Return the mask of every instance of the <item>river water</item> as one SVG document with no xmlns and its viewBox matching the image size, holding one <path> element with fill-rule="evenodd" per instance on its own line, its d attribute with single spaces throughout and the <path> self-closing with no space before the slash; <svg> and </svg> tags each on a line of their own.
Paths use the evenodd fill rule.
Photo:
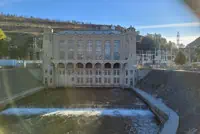
<svg viewBox="0 0 200 134">
<path fill-rule="evenodd" d="M 0 113 L 0 130 L 4 133 L 9 133 L 24 134 L 28 133 L 33 134 L 35 133 L 40 134 L 124 134 L 137 133 L 142 134 L 148 133 L 153 134 L 158 132 L 160 127 L 154 116 L 145 104 L 130 90 L 124 90 L 117 88 L 111 88 L 107 89 L 103 88 L 70 88 L 66 89 L 47 89 L 39 92 L 15 102 L 11 105 L 5 110 Z"/>
</svg>

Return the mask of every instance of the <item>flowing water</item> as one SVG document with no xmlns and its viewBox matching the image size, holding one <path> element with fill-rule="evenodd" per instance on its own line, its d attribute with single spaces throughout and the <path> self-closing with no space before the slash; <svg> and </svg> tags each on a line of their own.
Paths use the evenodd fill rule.
<svg viewBox="0 0 200 134">
<path fill-rule="evenodd" d="M 11 105 L 5 110 L 0 113 L 0 134 L 8 133 L 21 134 L 81 134 L 130 134 L 135 133 L 144 134 L 148 133 L 153 134 L 158 132 L 160 127 L 153 114 L 143 102 L 130 90 L 115 89 L 111 88 L 110 89 L 100 88 L 80 88 L 72 89 L 47 89 L 39 92 L 15 102 Z"/>
</svg>

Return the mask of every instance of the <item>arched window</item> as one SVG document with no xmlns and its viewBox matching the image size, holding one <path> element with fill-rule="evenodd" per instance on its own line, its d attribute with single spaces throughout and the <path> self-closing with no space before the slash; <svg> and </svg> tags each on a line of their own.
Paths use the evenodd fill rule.
<svg viewBox="0 0 200 134">
<path fill-rule="evenodd" d="M 78 68 L 83 68 L 85 66 L 81 63 L 77 63 L 76 66 Z"/>
<path fill-rule="evenodd" d="M 119 69 L 120 68 L 120 64 L 119 63 L 115 63 L 113 66 L 114 69 Z"/>
<path fill-rule="evenodd" d="M 65 65 L 63 63 L 59 63 L 58 66 L 58 68 L 65 68 Z"/>
<path fill-rule="evenodd" d="M 95 66 L 96 69 L 100 69 L 101 68 L 101 64 L 100 63 L 96 63 Z"/>
<path fill-rule="evenodd" d="M 111 68 L 111 64 L 109 63 L 105 63 L 104 68 L 109 69 Z"/>
<path fill-rule="evenodd" d="M 92 64 L 91 63 L 87 63 L 86 66 L 87 69 L 91 68 L 90 69 L 92 68 Z"/>
</svg>

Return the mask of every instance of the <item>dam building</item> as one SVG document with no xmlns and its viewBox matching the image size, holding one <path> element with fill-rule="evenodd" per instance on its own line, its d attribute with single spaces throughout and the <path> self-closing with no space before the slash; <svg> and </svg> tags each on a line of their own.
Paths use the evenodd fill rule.
<svg viewBox="0 0 200 134">
<path fill-rule="evenodd" d="M 134 65 L 136 65 L 136 33 L 134 27 L 130 27 L 122 31 L 115 30 L 115 28 L 108 29 L 92 30 L 68 30 L 54 33 L 52 29 L 48 28 L 44 29 L 43 42 L 43 48 L 42 52 L 43 62 L 43 81 L 46 86 L 54 88 L 57 87 L 129 87 L 134 85 L 135 79 L 134 75 L 136 70 Z"/>
</svg>

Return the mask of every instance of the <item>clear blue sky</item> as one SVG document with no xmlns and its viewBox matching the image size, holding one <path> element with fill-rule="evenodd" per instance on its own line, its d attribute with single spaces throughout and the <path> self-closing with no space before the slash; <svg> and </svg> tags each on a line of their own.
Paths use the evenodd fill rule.
<svg viewBox="0 0 200 134">
<path fill-rule="evenodd" d="M 62 20 L 74 20 L 78 21 L 89 22 L 99 24 L 109 24 L 120 25 L 126 27 L 132 25 L 144 35 L 147 33 L 159 33 L 166 37 L 170 40 L 174 41 L 176 36 L 177 31 L 179 31 L 181 36 L 181 43 L 187 44 L 200 35 L 200 27 L 199 20 L 180 0 L 0 0 L 0 12 L 20 15 Z"/>
</svg>

